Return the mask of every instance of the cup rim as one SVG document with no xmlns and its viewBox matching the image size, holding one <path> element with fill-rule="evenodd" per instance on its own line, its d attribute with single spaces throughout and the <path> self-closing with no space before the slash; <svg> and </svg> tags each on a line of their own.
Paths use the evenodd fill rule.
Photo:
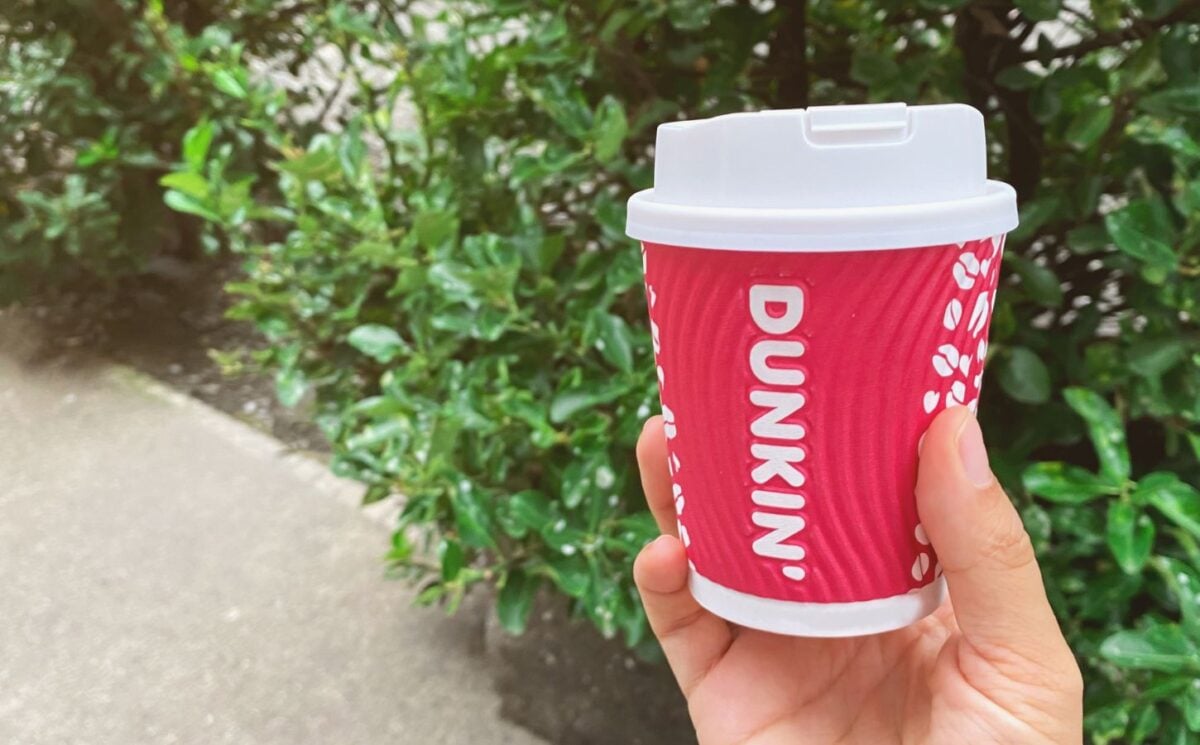
<svg viewBox="0 0 1200 745">
<path fill-rule="evenodd" d="M 664 245 L 708 249 L 789 252 L 860 251 L 926 247 L 967 241 L 1009 232 L 1018 225 L 1015 189 L 1003 182 L 988 179 L 983 194 L 953 200 L 902 205 L 838 208 L 754 208 L 694 206 L 656 202 L 653 188 L 637 192 L 628 201 L 626 233 L 639 241 Z"/>
</svg>

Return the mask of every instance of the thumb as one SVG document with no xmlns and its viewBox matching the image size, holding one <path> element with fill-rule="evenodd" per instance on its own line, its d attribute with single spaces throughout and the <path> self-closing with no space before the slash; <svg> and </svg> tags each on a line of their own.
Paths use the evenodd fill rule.
<svg viewBox="0 0 1200 745">
<path fill-rule="evenodd" d="M 1038 667 L 1056 669 L 1065 664 L 1070 654 L 1048 601 L 1032 545 L 1016 510 L 990 470 L 981 431 L 975 417 L 965 408 L 957 407 L 939 414 L 927 432 L 922 446 L 916 497 L 921 522 L 935 549 L 945 575 L 959 628 L 977 652 L 1001 665 L 1011 661 L 1028 671 L 1030 661 L 1038 662 Z"/>
</svg>

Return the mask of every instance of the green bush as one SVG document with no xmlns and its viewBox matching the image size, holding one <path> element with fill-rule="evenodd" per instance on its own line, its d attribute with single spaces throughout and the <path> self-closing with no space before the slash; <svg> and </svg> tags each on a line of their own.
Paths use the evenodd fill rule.
<svg viewBox="0 0 1200 745">
<path fill-rule="evenodd" d="M 409 15 L 406 3 L 327 4 L 299 16 L 307 49 L 332 48 L 343 108 L 248 72 L 259 51 L 238 45 L 188 46 L 210 31 L 167 25 L 217 92 L 204 110 L 193 112 L 176 167 L 164 180 L 167 204 L 207 220 L 209 232 L 244 260 L 235 316 L 252 320 L 274 343 L 257 359 L 274 373 L 285 403 L 315 392 L 320 422 L 334 446 L 336 471 L 367 483 L 369 500 L 397 491 L 407 496 L 390 559 L 423 581 L 422 599 L 455 607 L 468 587 L 483 582 L 499 587 L 498 611 L 507 628 L 521 629 L 539 586 L 565 594 L 604 633 L 649 649 L 645 622 L 628 574 L 633 556 L 655 530 L 643 507 L 631 451 L 642 420 L 657 408 L 636 248 L 623 234 L 624 199 L 650 183 L 655 123 L 745 109 L 886 100 L 971 102 L 988 117 L 993 175 L 1015 184 L 1022 202 L 1022 225 L 1011 237 L 992 335 L 990 380 L 980 407 L 996 469 L 1020 507 L 1041 558 L 1049 593 L 1087 678 L 1088 727 L 1094 742 L 1200 741 L 1200 607 L 1200 337 L 1194 321 L 1200 296 L 1200 3 L 1163 0 L 1103 0 L 1083 10 L 1052 0 L 892 3 L 651 0 L 565 2 L 455 2 L 431 19 Z M 280 113 L 316 104 L 326 115 L 304 127 Z"/>
<path fill-rule="evenodd" d="M 231 93 L 240 81 L 229 77 L 228 65 L 248 54 L 294 67 L 309 59 L 313 49 L 297 24 L 305 12 L 314 12 L 322 3 L 298 3 L 282 11 L 273 0 L 71 0 L 63 2 L 8 0 L 0 5 L 0 209 L 0 304 L 64 284 L 110 282 L 141 270 L 155 254 L 200 254 L 198 222 L 168 208 L 158 181 L 179 160 L 181 136 L 200 118 L 236 121 L 247 108 Z M 223 158 L 239 156 L 244 167 L 252 169 L 260 155 L 247 129 L 224 148 Z"/>
</svg>

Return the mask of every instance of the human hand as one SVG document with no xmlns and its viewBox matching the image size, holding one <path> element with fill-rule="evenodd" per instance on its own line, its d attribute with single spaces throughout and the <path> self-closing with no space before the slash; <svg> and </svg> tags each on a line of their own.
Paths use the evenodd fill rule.
<svg viewBox="0 0 1200 745">
<path fill-rule="evenodd" d="M 689 705 L 692 720 L 701 745 L 801 745 L 811 743 L 954 743 L 1080 743 L 1082 739 L 1082 678 L 1048 602 L 1030 541 L 1015 510 L 991 472 L 977 422 L 964 407 L 939 414 L 924 437 L 916 496 L 921 522 L 939 556 L 951 598 L 930 616 L 909 627 L 874 636 L 847 638 L 798 638 L 735 627 L 700 607 L 688 591 L 686 551 L 677 537 L 662 419 L 649 420 L 638 443 L 638 458 L 648 502 L 663 535 L 642 549 L 633 572 L 650 622 Z"/>
</svg>

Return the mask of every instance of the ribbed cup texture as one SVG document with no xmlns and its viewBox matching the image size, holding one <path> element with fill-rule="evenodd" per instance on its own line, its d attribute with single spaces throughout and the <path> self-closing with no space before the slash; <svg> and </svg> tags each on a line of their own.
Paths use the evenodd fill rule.
<svg viewBox="0 0 1200 745">
<path fill-rule="evenodd" d="M 898 250 L 790 253 L 712 250 L 645 244 L 647 291 L 681 532 L 695 571 L 725 587 L 763 597 L 801 602 L 839 603 L 888 597 L 912 591 L 933 581 L 941 569 L 919 523 L 914 498 L 919 439 L 937 413 L 951 405 L 976 406 L 1004 238 L 998 236 L 957 244 Z M 753 287 L 759 298 L 780 297 L 751 312 Z M 755 501 L 755 490 L 776 494 Z"/>
</svg>

